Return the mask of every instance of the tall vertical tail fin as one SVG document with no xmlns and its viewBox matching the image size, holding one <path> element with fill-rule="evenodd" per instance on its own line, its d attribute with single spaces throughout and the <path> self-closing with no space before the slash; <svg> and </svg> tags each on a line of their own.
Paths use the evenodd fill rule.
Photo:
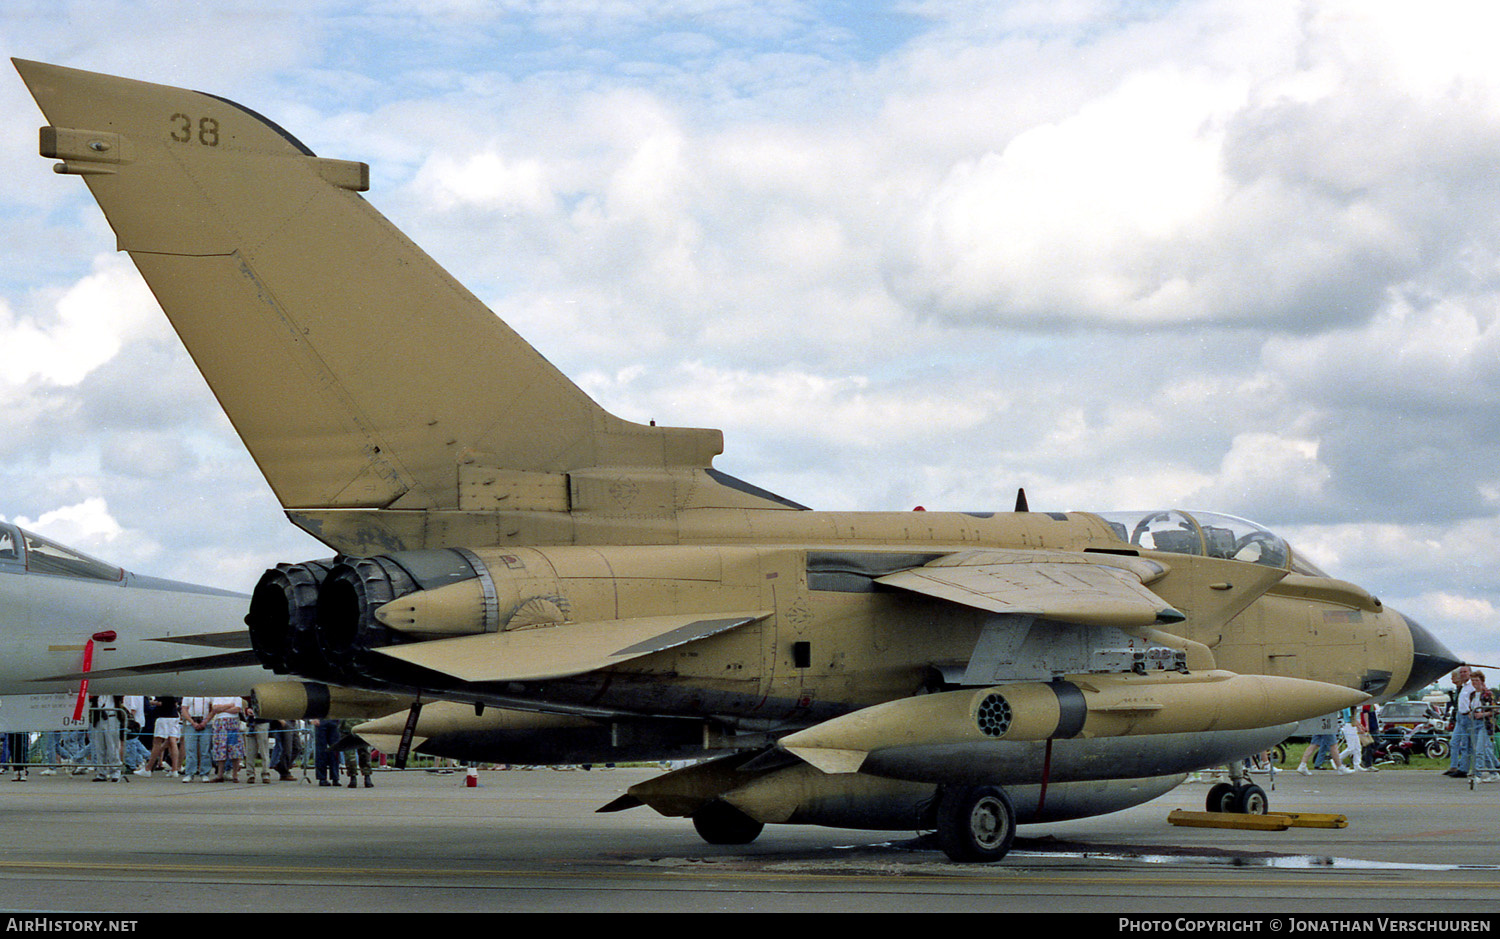
<svg viewBox="0 0 1500 939">
<path fill-rule="evenodd" d="M 51 125 L 42 129 L 42 155 L 58 159 L 57 172 L 83 177 L 116 233 L 120 250 L 128 251 L 283 505 L 290 510 L 342 508 L 457 508 L 461 503 L 460 467 L 481 465 L 548 488 L 547 479 L 594 467 L 631 467 L 704 476 L 723 443 L 718 430 L 651 427 L 624 421 L 603 410 L 364 200 L 369 170 L 364 164 L 319 158 L 286 131 L 247 108 L 211 95 L 17 59 L 14 63 Z"/>
</svg>

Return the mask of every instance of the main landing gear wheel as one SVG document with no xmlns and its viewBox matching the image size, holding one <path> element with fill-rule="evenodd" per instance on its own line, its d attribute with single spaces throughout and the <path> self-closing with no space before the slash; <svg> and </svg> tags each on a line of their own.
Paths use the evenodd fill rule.
<svg viewBox="0 0 1500 939">
<path fill-rule="evenodd" d="M 944 787 L 939 796 L 937 811 L 937 838 L 940 846 L 950 859 L 961 862 L 993 862 L 1002 859 L 1010 850 L 1015 834 L 1015 810 L 1003 789 L 991 786 Z"/>
<path fill-rule="evenodd" d="M 1238 786 L 1227 783 L 1218 783 L 1210 789 L 1206 802 L 1206 810 L 1210 812 L 1227 813 L 1239 813 L 1261 815 L 1268 814 L 1269 798 L 1263 789 L 1257 785 L 1249 784 Z"/>
<path fill-rule="evenodd" d="M 707 843 L 718 845 L 740 845 L 752 843 L 764 829 L 764 823 L 755 820 L 728 803 L 721 801 L 714 801 L 706 804 L 691 816 L 696 831 Z"/>
</svg>

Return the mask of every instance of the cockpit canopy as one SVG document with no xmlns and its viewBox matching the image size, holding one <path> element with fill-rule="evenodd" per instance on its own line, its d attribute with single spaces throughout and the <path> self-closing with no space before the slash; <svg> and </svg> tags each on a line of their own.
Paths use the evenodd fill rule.
<svg viewBox="0 0 1500 939">
<path fill-rule="evenodd" d="M 108 564 L 8 523 L 0 522 L 0 572 L 5 570 L 92 579 L 118 583 L 124 580 L 125 573 L 123 569 Z"/>
<path fill-rule="evenodd" d="M 1099 517 L 1126 543 L 1143 549 L 1241 561 L 1323 577 L 1329 576 L 1297 555 L 1283 538 L 1254 522 L 1224 514 L 1176 510 L 1099 513 Z"/>
</svg>

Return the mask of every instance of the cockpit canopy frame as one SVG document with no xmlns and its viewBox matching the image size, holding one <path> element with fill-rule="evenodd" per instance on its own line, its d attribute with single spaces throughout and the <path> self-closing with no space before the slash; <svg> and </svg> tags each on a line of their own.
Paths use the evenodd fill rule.
<svg viewBox="0 0 1500 939">
<path fill-rule="evenodd" d="M 1164 509 L 1160 510 L 1097 513 L 1099 518 L 1126 544 L 1139 548 L 1164 552 L 1233 560 L 1323 577 L 1329 576 L 1299 556 L 1283 538 L 1258 523 L 1222 513 Z"/>
<path fill-rule="evenodd" d="M 0 569 L 118 583 L 125 579 L 125 570 L 97 559 L 10 523 L 0 522 Z"/>
</svg>

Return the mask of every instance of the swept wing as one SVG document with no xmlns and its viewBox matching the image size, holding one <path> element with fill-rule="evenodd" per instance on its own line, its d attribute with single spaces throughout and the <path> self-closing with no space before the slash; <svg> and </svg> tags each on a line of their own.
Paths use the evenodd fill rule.
<svg viewBox="0 0 1500 939">
<path fill-rule="evenodd" d="M 1156 624 L 1181 622 L 1186 616 L 1144 586 L 1168 573 L 1164 564 L 1142 558 L 1069 552 L 978 550 L 946 556 L 923 566 L 878 577 L 876 583 L 938 598 L 995 613 L 1023 615 L 1090 625 L 1140 630 Z"/>
</svg>

